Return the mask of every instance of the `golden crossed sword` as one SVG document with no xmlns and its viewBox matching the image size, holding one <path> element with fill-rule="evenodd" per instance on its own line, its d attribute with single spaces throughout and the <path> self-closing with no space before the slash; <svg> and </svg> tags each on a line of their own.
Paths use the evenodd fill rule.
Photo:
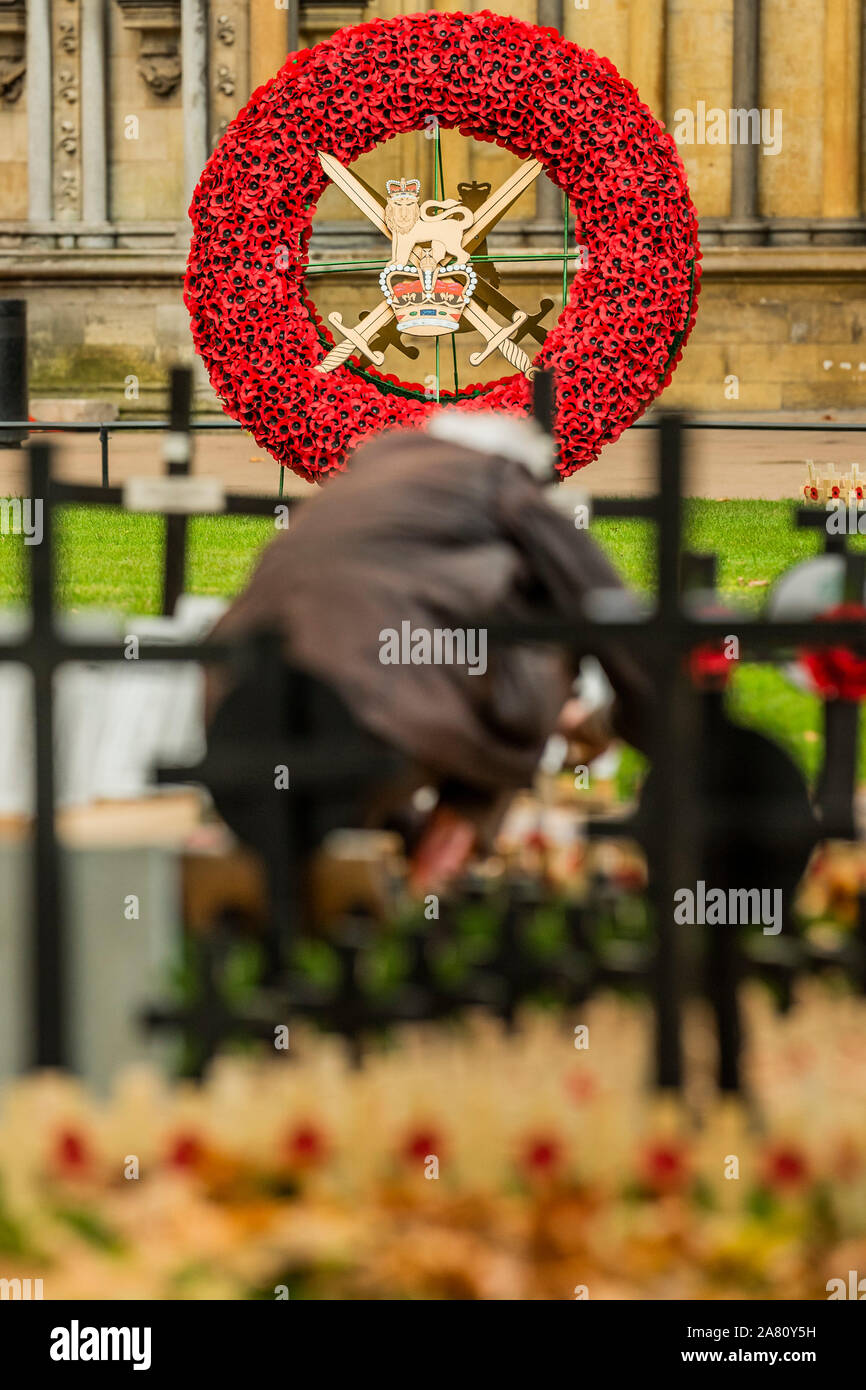
<svg viewBox="0 0 866 1390">
<path fill-rule="evenodd" d="M 383 366 L 385 354 L 372 348 L 371 341 L 393 316 L 392 308 L 384 301 L 352 327 L 344 322 L 338 310 L 329 314 L 329 322 L 343 334 L 342 339 L 315 368 L 323 374 L 342 364 L 357 350 L 377 366 Z M 510 323 L 501 326 L 479 306 L 470 301 L 465 307 L 463 316 L 477 328 L 485 339 L 485 346 L 481 351 L 470 354 L 470 363 L 476 367 L 494 351 L 499 351 L 510 364 L 530 377 L 536 372 L 528 355 L 511 339 L 528 317 L 525 311 L 515 308 Z M 536 159 L 524 164 L 480 205 L 462 240 L 463 249 L 469 252 L 481 242 L 513 203 L 541 173 L 542 166 Z M 385 203 L 363 180 L 349 171 L 329 154 L 319 150 L 318 157 L 329 177 L 390 242 L 391 234 L 384 220 Z"/>
</svg>

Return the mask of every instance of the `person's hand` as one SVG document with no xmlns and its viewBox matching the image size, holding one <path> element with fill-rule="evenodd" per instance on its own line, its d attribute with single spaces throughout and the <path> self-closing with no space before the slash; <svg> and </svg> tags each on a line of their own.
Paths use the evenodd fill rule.
<svg viewBox="0 0 866 1390">
<path fill-rule="evenodd" d="M 463 871 L 476 845 L 478 831 L 475 822 L 446 805 L 440 805 L 433 810 L 421 834 L 412 856 L 410 868 L 410 890 L 420 896 L 445 887 Z"/>
<path fill-rule="evenodd" d="M 571 698 L 563 705 L 555 730 L 568 741 L 568 762 L 580 765 L 587 765 L 606 751 L 615 735 L 611 724 L 609 708 L 590 709 L 578 698 Z"/>
</svg>

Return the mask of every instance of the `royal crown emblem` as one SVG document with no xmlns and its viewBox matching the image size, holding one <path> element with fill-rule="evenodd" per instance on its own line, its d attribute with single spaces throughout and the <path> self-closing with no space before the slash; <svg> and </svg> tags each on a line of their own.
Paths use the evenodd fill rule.
<svg viewBox="0 0 866 1390">
<path fill-rule="evenodd" d="M 469 265 L 443 268 L 437 265 L 415 265 L 390 263 L 380 273 L 379 284 L 386 301 L 393 311 L 399 330 L 404 335 L 424 337 L 456 332 L 464 310 L 471 299 L 477 282 L 476 272 Z"/>
<path fill-rule="evenodd" d="M 390 179 L 386 181 L 386 189 L 389 199 L 393 199 L 401 195 L 406 195 L 416 200 L 420 192 L 421 184 L 420 180 L 416 178 L 401 178 L 398 180 Z"/>
</svg>

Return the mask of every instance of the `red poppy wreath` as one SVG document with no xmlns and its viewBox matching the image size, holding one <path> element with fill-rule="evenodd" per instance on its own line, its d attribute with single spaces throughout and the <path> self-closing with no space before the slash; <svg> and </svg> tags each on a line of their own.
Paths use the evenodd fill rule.
<svg viewBox="0 0 866 1390">
<path fill-rule="evenodd" d="M 304 285 L 313 211 L 328 180 L 319 151 L 343 167 L 393 135 L 439 124 L 481 141 L 497 143 L 522 159 L 535 159 L 569 199 L 585 265 L 573 278 L 567 304 L 533 362 L 556 371 L 560 470 L 564 476 L 589 463 L 639 415 L 670 379 L 695 318 L 700 256 L 696 219 L 676 145 L 609 61 L 566 41 L 555 31 L 484 12 L 471 15 L 430 13 L 346 28 L 311 50 L 292 55 L 275 78 L 258 90 L 230 126 L 203 172 L 190 209 L 194 229 L 184 289 L 195 343 L 224 406 L 280 462 L 311 481 L 341 466 L 347 452 L 363 439 L 388 427 L 418 425 L 435 407 L 423 389 L 348 358 L 327 372 L 322 365 L 339 345 L 318 316 Z M 441 395 L 442 402 L 466 408 L 527 412 L 531 395 L 525 370 L 491 383 Z M 455 260 L 447 267 L 453 301 L 460 268 Z"/>
</svg>

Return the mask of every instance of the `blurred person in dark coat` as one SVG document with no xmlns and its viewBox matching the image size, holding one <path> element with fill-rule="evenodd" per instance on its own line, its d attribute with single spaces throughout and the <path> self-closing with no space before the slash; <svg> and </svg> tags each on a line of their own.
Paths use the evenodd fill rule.
<svg viewBox="0 0 866 1390">
<path fill-rule="evenodd" d="M 547 737 L 558 728 L 582 748 L 582 762 L 602 751 L 614 732 L 643 747 L 649 702 L 649 680 L 625 649 L 597 653 L 617 697 L 609 710 L 587 717 L 571 692 L 579 658 L 592 648 L 580 641 L 583 602 L 590 590 L 622 588 L 620 579 L 589 535 L 545 497 L 545 485 L 554 479 L 553 442 L 532 420 L 451 410 L 438 413 L 424 432 L 389 432 L 357 449 L 346 473 L 336 476 L 291 518 L 291 527 L 268 546 L 247 586 L 212 632 L 215 640 L 234 639 L 261 627 L 280 632 L 287 662 L 315 676 L 338 693 L 359 726 L 404 756 L 411 773 L 404 786 L 434 786 L 440 806 L 426 830 L 425 847 L 444 870 L 462 862 L 477 837 L 492 828 L 513 790 L 530 785 Z M 411 664 L 403 643 L 401 664 L 388 662 L 389 634 L 474 631 L 481 622 L 564 618 L 576 634 L 571 652 L 542 645 L 488 645 L 483 663 Z M 208 672 L 207 718 L 212 723 L 231 690 L 229 673 L 219 668 Z"/>
</svg>

